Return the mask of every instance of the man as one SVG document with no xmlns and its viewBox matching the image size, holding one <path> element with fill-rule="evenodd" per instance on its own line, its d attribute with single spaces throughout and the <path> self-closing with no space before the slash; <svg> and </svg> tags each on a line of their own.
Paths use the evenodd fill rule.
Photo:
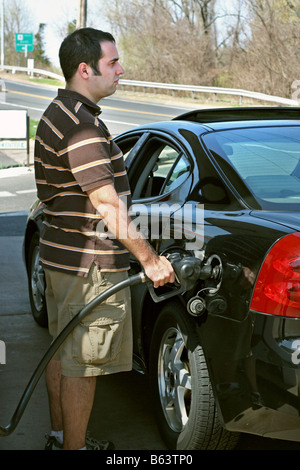
<svg viewBox="0 0 300 470">
<path fill-rule="evenodd" d="M 64 40 L 59 51 L 60 62 L 66 81 L 66 88 L 58 90 L 58 95 L 49 106 L 42 117 L 37 130 L 35 149 L 35 172 L 39 198 L 45 203 L 45 218 L 40 243 L 40 261 L 45 271 L 47 304 L 50 334 L 55 338 L 64 326 L 93 298 L 108 287 L 126 278 L 129 265 L 129 251 L 137 258 L 156 288 L 174 280 L 173 268 L 166 258 L 157 255 L 148 242 L 136 233 L 127 212 L 130 201 L 130 192 L 122 154 L 112 139 L 106 127 L 98 117 L 101 111 L 97 104 L 101 99 L 114 93 L 120 77 L 123 73 L 114 39 L 110 34 L 90 28 L 76 30 Z M 86 439 L 87 427 L 93 403 L 97 376 L 131 369 L 132 350 L 130 300 L 127 288 L 110 298 L 87 317 L 68 337 L 57 355 L 49 363 L 46 374 L 52 429 L 45 448 L 49 450 L 62 445 L 64 449 L 109 449 L 108 441 L 98 441 L 95 445 Z M 100 237 L 96 227 L 103 221 L 113 237 Z M 125 226 L 126 236 L 119 242 L 120 230 L 124 233 Z"/>
</svg>

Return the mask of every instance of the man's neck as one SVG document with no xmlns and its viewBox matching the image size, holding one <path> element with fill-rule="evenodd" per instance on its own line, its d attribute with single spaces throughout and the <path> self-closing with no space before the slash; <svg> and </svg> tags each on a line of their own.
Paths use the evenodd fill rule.
<svg viewBox="0 0 300 470">
<path fill-rule="evenodd" d="M 76 92 L 84 96 L 88 99 L 95 104 L 97 104 L 97 103 L 94 98 L 86 88 L 76 83 L 70 82 L 68 83 L 66 83 L 65 89 L 68 90 Z"/>
</svg>

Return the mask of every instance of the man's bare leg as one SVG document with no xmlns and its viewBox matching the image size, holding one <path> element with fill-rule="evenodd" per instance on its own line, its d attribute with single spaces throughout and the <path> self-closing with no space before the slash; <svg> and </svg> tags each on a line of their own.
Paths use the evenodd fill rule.
<svg viewBox="0 0 300 470">
<path fill-rule="evenodd" d="M 59 431 L 63 430 L 63 424 L 61 404 L 61 365 L 60 361 L 55 359 L 51 359 L 47 367 L 46 372 L 46 382 L 49 400 L 50 416 L 51 422 L 51 426 L 53 431 Z"/>
<path fill-rule="evenodd" d="M 62 376 L 61 381 L 61 401 L 63 418 L 64 440 L 64 450 L 76 450 L 85 447 L 86 443 L 86 436 L 87 428 L 94 400 L 96 385 L 96 377 L 70 377 Z"/>
</svg>

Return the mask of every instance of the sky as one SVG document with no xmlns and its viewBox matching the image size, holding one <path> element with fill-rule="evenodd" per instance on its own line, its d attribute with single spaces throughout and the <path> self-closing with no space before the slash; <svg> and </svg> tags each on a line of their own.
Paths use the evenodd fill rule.
<svg viewBox="0 0 300 470">
<path fill-rule="evenodd" d="M 38 29 L 38 24 L 43 23 L 48 24 L 45 28 L 45 49 L 46 55 L 51 61 L 55 65 L 59 66 L 58 51 L 63 38 L 58 34 L 57 23 L 62 25 L 77 18 L 77 13 L 79 4 L 79 0 L 26 0 L 27 5 L 34 15 L 31 19 L 36 25 L 36 30 L 33 32 L 36 33 Z M 101 0 L 87 0 L 89 9 L 95 6 L 101 6 Z M 105 24 L 101 20 L 101 18 L 97 18 L 97 24 L 94 26 L 100 29 L 105 28 Z M 25 33 L 28 31 L 23 31 L 21 32 Z"/>
</svg>

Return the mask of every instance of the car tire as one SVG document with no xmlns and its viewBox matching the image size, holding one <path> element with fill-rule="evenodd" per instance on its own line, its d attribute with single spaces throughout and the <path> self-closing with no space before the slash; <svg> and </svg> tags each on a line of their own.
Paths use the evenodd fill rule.
<svg viewBox="0 0 300 470">
<path fill-rule="evenodd" d="M 34 319 L 39 325 L 43 327 L 47 327 L 48 321 L 45 297 L 45 286 L 44 273 L 42 268 L 39 263 L 39 233 L 35 232 L 31 239 L 29 247 L 28 256 L 28 280 L 29 296 L 32 313 Z"/>
<path fill-rule="evenodd" d="M 199 344 L 199 339 L 196 332 L 195 323 L 189 316 L 183 306 L 173 301 L 164 306 L 155 324 L 150 349 L 150 382 L 151 388 L 154 392 L 154 404 L 159 429 L 169 449 L 192 450 L 229 450 L 236 446 L 239 434 L 226 431 L 222 426 L 218 418 L 217 410 L 206 363 L 202 348 Z"/>
</svg>

